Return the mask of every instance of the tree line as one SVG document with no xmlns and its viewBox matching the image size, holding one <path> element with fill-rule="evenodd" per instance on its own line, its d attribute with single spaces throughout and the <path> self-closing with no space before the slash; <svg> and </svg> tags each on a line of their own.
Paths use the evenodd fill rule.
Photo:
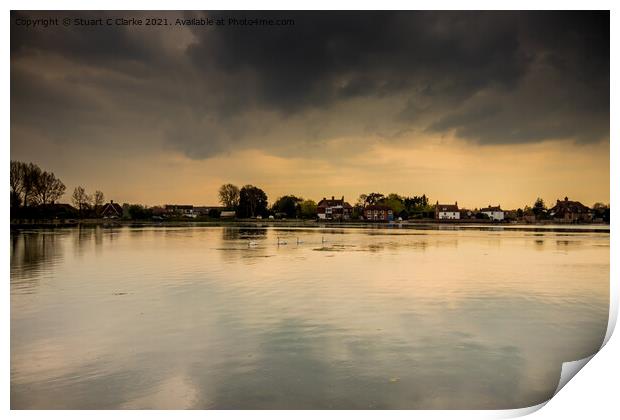
<svg viewBox="0 0 620 420">
<path fill-rule="evenodd" d="M 62 181 L 55 176 L 53 172 L 44 171 L 37 164 L 15 161 L 11 161 L 10 166 L 10 203 L 12 208 L 42 205 L 53 203 L 62 197 L 65 193 L 66 187 Z"/>
<path fill-rule="evenodd" d="M 238 218 L 244 218 L 265 217 L 269 215 L 274 215 L 279 217 L 296 218 L 312 218 L 316 216 L 317 203 L 312 200 L 304 200 L 303 198 L 292 195 L 286 195 L 279 198 L 269 207 L 268 198 L 265 192 L 260 188 L 249 184 L 240 188 L 235 185 L 229 183 L 221 186 L 218 191 L 219 201 L 226 209 L 235 211 Z"/>
<path fill-rule="evenodd" d="M 221 186 L 218 191 L 219 201 L 226 209 L 236 211 L 237 216 L 241 218 L 251 218 L 259 216 L 264 217 L 268 215 L 279 217 L 307 219 L 315 218 L 317 214 L 317 202 L 290 194 L 279 197 L 270 207 L 267 196 L 262 189 L 252 185 L 246 185 L 241 188 L 229 183 Z M 353 217 L 357 218 L 362 215 L 365 208 L 370 205 L 383 205 L 392 209 L 395 214 L 405 218 L 412 216 L 422 217 L 435 209 L 429 203 L 429 198 L 425 195 L 408 197 L 393 193 L 386 195 L 379 193 L 373 192 L 366 194 L 361 194 L 353 207 Z"/>
<path fill-rule="evenodd" d="M 66 186 L 53 172 L 41 169 L 37 164 L 11 160 L 10 166 L 10 195 L 11 217 L 98 217 L 105 200 L 104 192 L 97 190 L 90 195 L 83 186 L 76 186 L 70 198 L 74 208 L 53 206 L 66 193 Z M 237 217 L 244 218 L 266 217 L 270 215 L 281 218 L 313 219 L 317 214 L 317 202 L 290 194 L 279 197 L 273 204 L 269 205 L 267 194 L 259 187 L 249 184 L 240 187 L 230 183 L 221 186 L 218 191 L 219 200 L 226 209 L 235 211 Z M 364 215 L 365 208 L 372 205 L 381 205 L 390 208 L 395 216 L 404 219 L 433 217 L 434 206 L 426 195 L 405 196 L 394 193 L 387 194 L 372 192 L 360 195 L 353 207 L 352 217 L 356 219 Z M 537 198 L 533 205 L 512 212 L 517 219 L 530 215 L 539 220 L 550 219 L 549 210 L 541 198 Z M 155 214 L 154 209 L 163 214 L 163 209 L 138 205 L 123 204 L 123 216 L 135 219 L 151 219 Z M 596 217 L 609 220 L 609 206 L 603 203 L 595 203 L 592 209 Z M 219 210 L 211 209 L 207 217 L 219 217 Z M 488 216 L 474 211 L 476 217 Z"/>
<path fill-rule="evenodd" d="M 72 193 L 71 200 L 78 214 L 72 214 L 71 209 L 65 208 L 60 209 L 53 206 L 66 193 L 66 186 L 53 172 L 41 169 L 37 164 L 11 160 L 10 165 L 10 202 L 12 217 L 46 217 L 56 217 L 58 212 L 67 217 L 86 216 L 95 216 L 105 201 L 104 193 L 98 190 L 89 195 L 83 186 L 76 187 Z"/>
<path fill-rule="evenodd" d="M 391 209 L 393 214 L 404 219 L 413 218 L 419 218 L 428 217 L 431 212 L 434 212 L 434 206 L 430 205 L 428 197 L 424 194 L 420 196 L 403 196 L 396 193 L 392 193 L 385 195 L 381 193 L 373 192 L 366 194 L 361 194 L 356 203 L 353 210 L 353 217 L 362 216 L 366 207 L 372 205 L 378 205 L 385 206 Z"/>
</svg>

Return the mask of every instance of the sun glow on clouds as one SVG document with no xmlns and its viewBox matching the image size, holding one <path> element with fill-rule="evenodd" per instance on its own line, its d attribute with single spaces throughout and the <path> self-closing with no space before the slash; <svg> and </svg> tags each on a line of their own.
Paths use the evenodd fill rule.
<svg viewBox="0 0 620 420">
<path fill-rule="evenodd" d="M 549 203 L 567 194 L 588 204 L 609 199 L 609 178 L 608 143 L 587 146 L 589 152 L 583 153 L 583 145 L 554 141 L 523 145 L 479 146 L 444 137 L 415 142 L 415 146 L 397 146 L 374 141 L 357 142 L 358 154 L 337 154 L 339 147 L 352 147 L 353 141 L 344 137 L 325 144 L 324 156 L 310 158 L 277 156 L 257 149 L 236 151 L 204 160 L 192 160 L 179 153 L 150 153 L 116 161 L 112 167 L 93 150 L 83 153 L 80 166 L 66 168 L 56 171 L 69 187 L 80 184 L 91 190 L 100 189 L 107 193 L 108 198 L 121 202 L 135 202 L 153 205 L 169 203 L 217 204 L 217 187 L 230 181 L 240 186 L 249 183 L 262 187 L 271 200 L 285 194 L 293 194 L 317 200 L 330 195 L 344 196 L 353 203 L 361 193 L 376 191 L 409 195 L 426 193 L 432 200 L 447 202 L 458 201 L 461 206 L 474 207 L 500 203 L 504 208 L 515 208 L 530 204 L 540 195 Z"/>
<path fill-rule="evenodd" d="M 31 32 L 14 25 L 11 29 L 11 159 L 35 162 L 59 176 L 71 191 L 76 185 L 103 190 L 109 200 L 154 205 L 168 203 L 217 204 L 217 189 L 222 183 L 253 184 L 265 189 L 271 201 L 286 193 L 318 200 L 325 196 L 344 196 L 352 203 L 360 193 L 376 192 L 420 195 L 473 208 L 500 203 L 505 209 L 531 205 L 538 195 L 550 203 L 566 195 L 591 206 L 595 201 L 609 201 L 609 13 L 484 12 L 334 13 L 295 13 L 296 27 L 273 31 L 215 31 L 180 28 L 173 30 L 128 30 L 110 27 L 84 31 L 62 28 Z M 167 12 L 168 19 L 200 17 L 200 13 Z M 383 28 L 370 38 L 361 30 L 370 25 Z M 12 17 L 25 14 L 40 17 L 38 12 L 13 12 Z M 472 24 L 485 30 L 471 32 Z M 252 12 L 263 17 L 271 12 Z"/>
</svg>

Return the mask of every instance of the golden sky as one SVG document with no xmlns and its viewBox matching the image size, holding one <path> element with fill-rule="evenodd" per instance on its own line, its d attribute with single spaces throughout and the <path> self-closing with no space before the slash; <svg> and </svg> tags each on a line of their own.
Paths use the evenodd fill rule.
<svg viewBox="0 0 620 420">
<path fill-rule="evenodd" d="M 34 162 L 58 175 L 67 186 L 68 194 L 79 184 L 92 193 L 98 188 L 115 201 L 153 205 L 171 203 L 215 205 L 221 183 L 252 184 L 263 188 L 272 202 L 281 195 L 292 194 L 317 201 L 326 196 L 344 196 L 353 204 L 361 193 L 375 192 L 420 195 L 470 208 L 499 204 L 506 209 L 531 205 L 539 195 L 549 204 L 565 196 L 591 206 L 595 201 L 609 202 L 609 12 L 327 12 L 239 12 L 235 14 L 292 18 L 294 26 L 213 28 L 172 26 L 164 29 L 125 27 L 85 27 L 27 28 L 18 21 L 55 16 L 58 12 L 13 12 L 11 34 L 11 159 Z M 199 17 L 197 12 L 163 12 L 169 19 Z M 108 12 L 74 12 L 75 17 L 106 17 Z"/>
</svg>

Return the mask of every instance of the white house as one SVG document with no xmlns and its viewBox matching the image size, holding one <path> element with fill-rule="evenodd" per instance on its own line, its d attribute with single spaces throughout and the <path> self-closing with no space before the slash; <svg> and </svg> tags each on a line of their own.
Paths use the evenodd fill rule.
<svg viewBox="0 0 620 420">
<path fill-rule="evenodd" d="M 437 201 L 435 209 L 435 219 L 460 219 L 460 213 L 457 202 L 454 204 L 441 204 Z"/>
<path fill-rule="evenodd" d="M 493 206 L 489 205 L 488 207 L 480 209 L 480 212 L 487 215 L 492 220 L 496 221 L 500 221 L 504 220 L 505 216 L 505 213 L 498 204 L 498 206 Z"/>
</svg>

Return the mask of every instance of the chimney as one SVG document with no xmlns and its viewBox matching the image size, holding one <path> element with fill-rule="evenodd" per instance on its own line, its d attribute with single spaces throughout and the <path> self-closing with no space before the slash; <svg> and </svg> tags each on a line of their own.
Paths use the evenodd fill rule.
<svg viewBox="0 0 620 420">
<path fill-rule="evenodd" d="M 113 204 L 114 203 L 113 200 L 110 200 L 110 204 Z"/>
<path fill-rule="evenodd" d="M 334 196 L 332 196 L 331 200 L 332 198 L 332 202 L 334 200 Z"/>
<path fill-rule="evenodd" d="M 565 195 L 564 201 L 568 201 L 568 197 L 566 196 Z"/>
</svg>

